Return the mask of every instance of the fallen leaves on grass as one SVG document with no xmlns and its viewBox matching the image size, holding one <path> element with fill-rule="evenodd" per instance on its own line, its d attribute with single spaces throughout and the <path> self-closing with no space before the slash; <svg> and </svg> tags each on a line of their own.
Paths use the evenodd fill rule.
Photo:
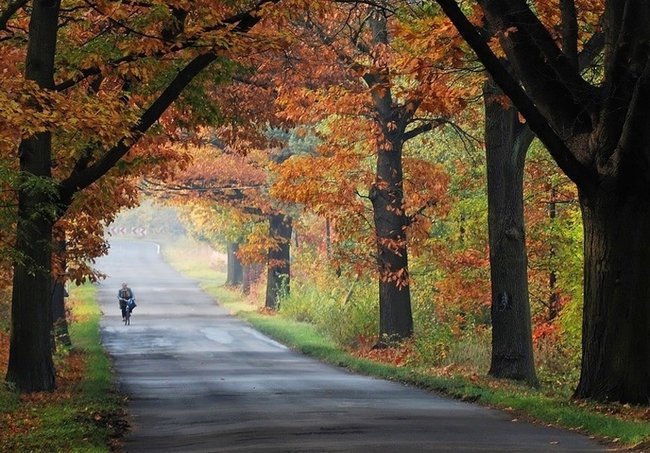
<svg viewBox="0 0 650 453">
<path fill-rule="evenodd" d="M 368 337 L 368 338 L 361 337 L 358 341 L 358 347 L 350 352 L 356 357 L 392 365 L 398 367 L 402 367 L 412 362 L 414 358 L 414 353 L 412 344 L 408 341 L 394 347 L 387 347 L 379 348 L 375 347 L 376 339 Z"/>
<path fill-rule="evenodd" d="M 64 400 L 70 399 L 76 387 L 83 377 L 85 362 L 83 355 L 78 352 L 71 352 L 58 360 L 57 375 L 57 388 L 52 392 L 37 392 L 20 395 L 18 405 L 15 410 L 0 414 L 0 426 L 7 427 L 0 430 L 0 450 L 5 451 L 12 449 L 20 444 L 19 437 L 39 427 L 41 423 L 40 417 L 44 409 Z M 7 334 L 0 332 L 0 369 L 6 370 L 8 362 L 8 354 L 9 342 Z"/>
</svg>

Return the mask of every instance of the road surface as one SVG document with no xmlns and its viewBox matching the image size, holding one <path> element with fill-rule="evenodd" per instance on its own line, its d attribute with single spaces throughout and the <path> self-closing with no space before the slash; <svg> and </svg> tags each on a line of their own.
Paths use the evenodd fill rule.
<svg viewBox="0 0 650 453">
<path fill-rule="evenodd" d="M 505 413 L 441 397 L 397 383 L 356 375 L 300 355 L 257 332 L 248 325 L 232 317 L 199 289 L 196 283 L 180 275 L 162 260 L 155 243 L 114 241 L 109 255 L 98 262 L 97 267 L 110 276 L 99 287 L 98 295 L 103 313 L 102 339 L 114 362 L 119 388 L 128 395 L 131 431 L 125 438 L 125 451 L 132 452 L 440 452 L 448 451 L 517 452 L 604 451 L 604 447 L 582 435 L 511 420 Z M 123 326 L 117 300 L 117 291 L 122 281 L 127 281 L 134 291 L 138 305 L 134 312 L 131 326 Z"/>
</svg>

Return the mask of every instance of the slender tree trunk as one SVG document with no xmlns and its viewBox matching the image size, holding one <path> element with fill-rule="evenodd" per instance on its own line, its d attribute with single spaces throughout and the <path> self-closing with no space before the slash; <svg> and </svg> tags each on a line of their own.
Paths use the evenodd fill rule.
<svg viewBox="0 0 650 453">
<path fill-rule="evenodd" d="M 382 347 L 409 337 L 413 334 L 413 324 L 411 307 L 406 234 L 407 217 L 404 211 L 402 156 L 402 147 L 401 134 L 397 133 L 390 142 L 391 150 L 378 149 L 376 180 L 370 194 L 372 202 L 377 248 L 377 263 L 379 275 L 379 285 L 380 337 L 377 346 Z"/>
<path fill-rule="evenodd" d="M 263 265 L 257 263 L 252 264 L 248 264 L 243 266 L 242 291 L 245 295 L 250 294 L 251 285 L 258 280 L 261 275 L 263 271 Z"/>
<path fill-rule="evenodd" d="M 533 357 L 530 308 L 529 304 L 523 199 L 523 180 L 525 156 L 533 137 L 519 122 L 517 112 L 514 108 L 505 108 L 496 98 L 501 92 L 490 79 L 484 86 L 486 121 L 485 137 L 486 145 L 488 199 L 488 213 L 492 299 L 491 311 L 492 325 L 492 353 L 489 374 L 495 377 L 527 381 L 532 384 L 537 383 Z"/>
<path fill-rule="evenodd" d="M 550 245 L 549 254 L 551 269 L 549 273 L 549 288 L 548 311 L 547 321 L 552 322 L 558 316 L 560 308 L 560 295 L 557 289 L 557 274 L 554 268 L 556 255 L 555 246 L 552 242 Z M 557 216 L 557 204 L 555 200 L 556 195 L 557 195 L 555 187 L 552 187 L 550 193 L 549 207 L 548 208 L 550 222 L 553 225 Z"/>
<path fill-rule="evenodd" d="M 239 244 L 236 242 L 229 242 L 227 246 L 227 275 L 226 286 L 240 286 L 243 282 L 243 267 L 239 259 L 236 254 L 239 248 Z"/>
<path fill-rule="evenodd" d="M 326 256 L 329 260 L 332 256 L 332 252 L 331 248 L 332 248 L 331 227 L 330 220 L 326 218 L 325 221 L 325 246 Z"/>
<path fill-rule="evenodd" d="M 52 324 L 51 297 L 51 252 L 52 232 L 54 221 L 52 212 L 56 198 L 55 189 L 46 183 L 51 180 L 51 133 L 43 132 L 22 140 L 19 152 L 22 179 L 18 195 L 19 201 L 16 237 L 16 249 L 20 255 L 14 266 L 12 301 L 12 317 L 9 361 L 6 379 L 11 382 L 22 392 L 49 391 L 55 388 L 55 376 L 52 358 L 51 332 Z M 60 1 L 53 0 L 35 0 L 32 4 L 32 11 L 29 29 L 29 41 L 26 59 L 26 79 L 35 81 L 41 88 L 52 88 Z"/>
<path fill-rule="evenodd" d="M 66 244 L 65 240 L 57 241 L 56 252 L 60 265 L 58 271 L 58 275 L 52 275 L 52 309 L 53 331 L 53 352 L 59 344 L 66 346 L 71 346 L 71 342 L 68 329 L 68 325 L 66 317 L 65 302 L 66 293 L 65 288 L 65 254 Z"/>
<path fill-rule="evenodd" d="M 609 186 L 602 185 L 594 194 L 587 195 L 581 192 L 580 197 L 584 228 L 584 298 L 581 376 L 574 397 L 642 404 L 650 404 L 650 305 L 647 300 L 650 293 L 650 248 L 647 241 L 650 236 L 650 188 L 641 177 L 620 178 L 617 184 Z"/>
<path fill-rule="evenodd" d="M 274 310 L 278 309 L 280 297 L 285 294 L 288 295 L 290 290 L 290 249 L 292 230 L 292 221 L 291 217 L 280 214 L 271 214 L 269 217 L 269 227 L 270 237 L 276 241 L 278 245 L 268 251 L 267 268 L 267 275 L 266 298 L 265 307 Z"/>
<path fill-rule="evenodd" d="M 71 346 L 71 340 L 69 334 L 68 326 L 65 309 L 65 287 L 63 281 L 53 281 L 52 298 L 53 339 L 53 349 L 54 351 L 59 344 L 66 346 Z"/>
</svg>

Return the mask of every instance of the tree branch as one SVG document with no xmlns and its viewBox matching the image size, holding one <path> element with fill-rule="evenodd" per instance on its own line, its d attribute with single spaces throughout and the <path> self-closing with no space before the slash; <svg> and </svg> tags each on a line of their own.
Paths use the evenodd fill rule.
<svg viewBox="0 0 650 453">
<path fill-rule="evenodd" d="M 561 17 L 562 23 L 562 50 L 571 64 L 577 69 L 578 67 L 578 26 L 575 2 L 574 0 L 560 0 Z"/>
<path fill-rule="evenodd" d="M 199 73 L 217 59 L 217 54 L 215 50 L 199 55 L 189 62 L 177 75 L 143 114 L 138 122 L 133 126 L 128 134 L 120 139 L 114 147 L 109 150 L 97 161 L 86 167 L 80 172 L 74 173 L 60 183 L 60 198 L 61 208 L 64 212 L 70 204 L 74 195 L 96 181 L 108 172 L 140 139 L 144 134 L 162 115 Z M 275 3 L 280 0 L 266 0 L 258 2 L 255 9 L 247 13 L 234 16 L 229 20 L 237 24 L 230 33 L 246 33 L 261 19 L 254 13 L 263 5 L 269 3 Z M 82 168 L 76 165 L 75 168 Z"/>
<path fill-rule="evenodd" d="M 109 171 L 140 139 L 145 132 L 155 123 L 169 106 L 173 103 L 196 76 L 211 63 L 218 58 L 214 51 L 195 57 L 186 67 L 182 69 L 167 87 L 142 115 L 140 119 L 131 130 L 129 135 L 120 139 L 116 145 L 105 153 L 100 159 L 80 172 L 71 174 L 68 178 L 61 182 L 61 196 L 63 204 L 67 208 L 74 194 L 87 187 Z"/>
<path fill-rule="evenodd" d="M 403 143 L 422 134 L 430 131 L 439 126 L 448 122 L 448 120 L 444 118 L 438 118 L 424 123 L 414 128 L 404 132 L 403 137 Z"/>
<path fill-rule="evenodd" d="M 588 190 L 593 188 L 597 181 L 596 173 L 582 165 L 571 152 L 561 138 L 550 125 L 548 121 L 491 50 L 474 27 L 460 9 L 454 0 L 436 0 L 446 14 L 458 30 L 461 35 L 474 51 L 479 59 L 503 91 L 528 121 L 530 127 L 544 144 L 561 169 L 583 190 Z"/>
<path fill-rule="evenodd" d="M 215 31 L 237 24 L 233 32 L 244 32 L 251 28 L 260 19 L 253 14 L 266 4 L 274 4 L 281 0 L 264 0 L 257 3 L 255 7 L 247 12 L 239 13 L 227 18 L 215 25 L 203 29 L 198 35 Z M 143 52 L 128 54 L 109 62 L 101 66 L 108 67 L 115 67 L 121 64 L 134 62 L 146 58 L 160 58 L 191 48 L 196 45 L 199 39 L 196 36 L 185 41 L 172 44 L 169 48 L 158 51 L 152 54 Z M 81 69 L 79 74 L 69 79 L 59 82 L 55 87 L 55 91 L 63 91 L 74 86 L 88 77 L 102 73 L 102 67 L 97 66 Z"/>
<path fill-rule="evenodd" d="M 260 216 L 265 214 L 261 208 L 254 206 L 244 204 L 248 199 L 245 190 L 258 190 L 268 188 L 266 184 L 242 186 L 220 186 L 199 185 L 190 183 L 180 184 L 166 184 L 145 180 L 143 190 L 161 192 L 168 194 L 173 193 L 174 197 L 204 196 L 204 195 L 213 196 L 212 200 L 233 206 L 245 213 L 251 215 Z"/>
<path fill-rule="evenodd" d="M 603 51 L 605 44 L 605 34 L 601 32 L 597 32 L 591 36 L 591 38 L 584 44 L 582 51 L 578 55 L 578 67 L 581 72 L 591 65 L 599 54 Z"/>
<path fill-rule="evenodd" d="M 573 134 L 576 130 L 587 132 L 592 130 L 591 117 L 586 106 L 597 98 L 596 89 L 584 80 L 577 69 L 558 47 L 548 31 L 523 0 L 480 0 L 491 26 L 500 32 L 500 41 L 508 56 L 508 60 L 540 110 L 555 126 L 558 131 L 566 130 Z"/>
<path fill-rule="evenodd" d="M 28 0 L 15 0 L 7 5 L 0 15 L 0 30 L 7 30 L 7 25 L 9 21 L 18 10 L 25 6 Z"/>
<path fill-rule="evenodd" d="M 615 45 L 608 43 L 608 47 L 613 47 L 613 50 L 606 50 L 607 59 L 603 94 L 604 100 L 603 106 L 600 112 L 598 132 L 601 144 L 600 148 L 599 165 L 616 153 L 616 148 L 620 147 L 620 138 L 626 123 L 630 115 L 629 109 L 639 82 L 640 74 L 645 71 L 644 66 L 648 65 L 648 29 L 647 24 L 649 9 L 647 4 L 633 0 L 626 0 L 622 9 L 617 9 L 609 14 L 621 14 L 617 17 L 620 24 Z"/>
<path fill-rule="evenodd" d="M 599 173 L 607 175 L 613 174 L 620 170 L 620 161 L 624 155 L 636 154 L 639 158 L 634 160 L 635 165 L 646 167 L 641 174 L 647 174 L 650 163 L 650 151 L 642 144 L 647 142 L 650 131 L 648 127 L 650 120 L 650 110 L 647 106 L 650 102 L 650 62 L 647 63 L 643 72 L 637 81 L 624 122 L 621 135 L 616 147 L 611 154 L 604 153 L 597 155 L 597 162 Z"/>
</svg>

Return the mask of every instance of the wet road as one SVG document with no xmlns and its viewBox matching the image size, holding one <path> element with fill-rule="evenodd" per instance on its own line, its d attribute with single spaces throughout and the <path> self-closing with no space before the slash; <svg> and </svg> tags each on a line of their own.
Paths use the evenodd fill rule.
<svg viewBox="0 0 650 453">
<path fill-rule="evenodd" d="M 603 447 L 585 437 L 569 432 L 513 421 L 504 413 L 440 397 L 396 383 L 355 375 L 294 353 L 231 316 L 200 290 L 194 282 L 183 277 L 162 261 L 154 243 L 113 241 L 110 256 L 101 259 L 96 266 L 110 276 L 99 287 L 99 297 L 103 312 L 102 339 L 113 360 L 120 389 L 128 395 L 132 429 L 125 439 L 125 451 L 131 452 L 374 452 L 515 451 L 519 452 L 604 451 Z M 127 281 L 135 292 L 137 303 L 130 326 L 122 325 L 116 295 L 121 281 Z"/>
</svg>

